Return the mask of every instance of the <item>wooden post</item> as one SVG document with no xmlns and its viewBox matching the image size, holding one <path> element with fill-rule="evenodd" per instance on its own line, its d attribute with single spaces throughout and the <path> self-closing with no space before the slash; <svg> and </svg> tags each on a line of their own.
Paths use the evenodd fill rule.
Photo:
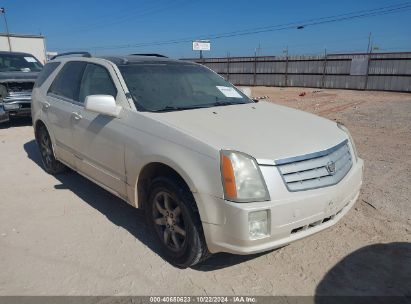
<svg viewBox="0 0 411 304">
<path fill-rule="evenodd" d="M 323 72 L 322 79 L 321 88 L 324 88 L 325 86 L 326 73 L 327 61 L 327 51 L 325 48 L 324 57 L 324 61 Z"/>
<path fill-rule="evenodd" d="M 230 71 L 230 53 L 227 53 L 227 69 L 226 76 L 226 80 L 229 81 Z"/>
<path fill-rule="evenodd" d="M 254 70 L 253 81 L 253 85 L 256 86 L 256 80 L 257 64 L 257 54 L 255 51 L 254 62 Z"/>
<path fill-rule="evenodd" d="M 288 47 L 287 45 L 286 54 L 286 59 L 285 74 L 285 81 L 284 86 L 287 87 L 288 79 L 288 66 L 289 60 L 288 51 Z"/>
<path fill-rule="evenodd" d="M 369 74 L 370 69 L 370 65 L 372 53 L 372 44 L 368 56 L 367 70 L 366 75 L 365 82 L 363 90 L 367 90 Z"/>
</svg>

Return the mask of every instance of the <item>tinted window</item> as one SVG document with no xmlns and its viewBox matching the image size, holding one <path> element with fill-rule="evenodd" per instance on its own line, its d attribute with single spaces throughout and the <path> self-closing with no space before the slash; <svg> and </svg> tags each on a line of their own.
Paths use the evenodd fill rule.
<svg viewBox="0 0 411 304">
<path fill-rule="evenodd" d="M 17 71 L 24 72 L 37 72 L 42 70 L 42 64 L 35 58 L 29 54 L 14 54 L 0 54 L 0 72 L 13 72 Z"/>
<path fill-rule="evenodd" d="M 60 64 L 59 62 L 53 62 L 46 64 L 42 70 L 37 78 L 36 82 L 34 87 L 38 87 L 42 86 L 45 81 L 47 80 L 51 73 L 53 73 Z"/>
<path fill-rule="evenodd" d="M 93 64 L 88 64 L 84 72 L 81 84 L 79 97 L 79 101 L 84 102 L 86 97 L 90 95 L 102 94 L 103 95 L 110 95 L 115 98 L 117 94 L 117 91 L 108 71 L 103 67 L 99 65 Z"/>
<path fill-rule="evenodd" d="M 63 67 L 57 76 L 50 88 L 48 92 L 76 101 L 78 101 L 80 85 L 84 70 L 87 64 L 86 62 L 67 62 Z"/>
<path fill-rule="evenodd" d="M 220 105 L 251 103 L 251 100 L 217 74 L 202 66 L 188 63 L 134 63 L 136 64 L 120 65 L 119 67 L 138 110 L 161 111 L 168 108 L 177 110 L 190 108 L 209 107 Z"/>
</svg>

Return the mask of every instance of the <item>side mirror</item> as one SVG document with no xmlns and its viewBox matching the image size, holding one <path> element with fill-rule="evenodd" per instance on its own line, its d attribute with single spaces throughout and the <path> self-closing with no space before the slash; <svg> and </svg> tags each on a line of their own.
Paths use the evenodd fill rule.
<svg viewBox="0 0 411 304">
<path fill-rule="evenodd" d="M 86 97 L 85 102 L 85 108 L 86 110 L 106 115 L 113 117 L 118 117 L 121 109 L 121 107 L 117 106 L 114 97 L 110 95 L 90 95 Z"/>
</svg>

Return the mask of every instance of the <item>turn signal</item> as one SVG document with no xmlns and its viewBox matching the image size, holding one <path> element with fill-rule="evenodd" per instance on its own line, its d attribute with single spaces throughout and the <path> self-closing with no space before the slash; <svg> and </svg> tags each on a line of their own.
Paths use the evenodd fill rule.
<svg viewBox="0 0 411 304">
<path fill-rule="evenodd" d="M 237 192 L 235 178 L 233 167 L 231 161 L 229 157 L 223 154 L 221 154 L 221 167 L 222 171 L 223 183 L 225 189 L 225 193 L 228 199 L 233 199 L 237 197 Z"/>
</svg>

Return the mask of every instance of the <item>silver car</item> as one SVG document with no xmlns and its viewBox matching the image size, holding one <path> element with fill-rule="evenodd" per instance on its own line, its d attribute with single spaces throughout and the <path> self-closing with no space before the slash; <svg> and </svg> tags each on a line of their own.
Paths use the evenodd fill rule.
<svg viewBox="0 0 411 304">
<path fill-rule="evenodd" d="M 32 113 L 35 136 L 39 146 L 45 170 L 55 175 L 69 167 L 136 207 L 145 209 L 147 220 L 161 245 L 164 257 L 173 264 L 182 268 L 201 262 L 212 253 L 225 252 L 240 254 L 251 254 L 277 248 L 332 226 L 344 216 L 357 200 L 362 182 L 363 162 L 358 156 L 351 136 L 344 126 L 311 114 L 266 102 L 255 102 L 211 70 L 195 63 L 173 60 L 155 54 L 106 57 L 93 57 L 86 53 L 59 56 L 45 66 L 33 91 Z"/>
</svg>

